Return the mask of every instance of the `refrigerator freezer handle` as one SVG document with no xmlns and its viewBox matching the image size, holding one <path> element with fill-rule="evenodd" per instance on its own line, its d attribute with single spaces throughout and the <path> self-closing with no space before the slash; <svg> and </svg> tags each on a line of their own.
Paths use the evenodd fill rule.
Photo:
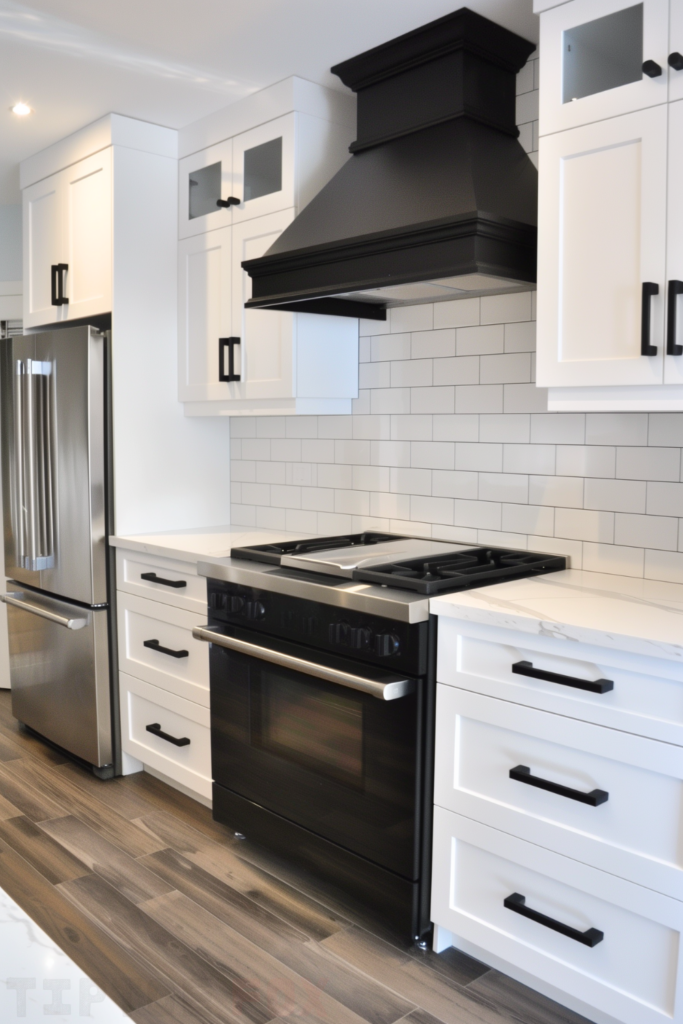
<svg viewBox="0 0 683 1024">
<path fill-rule="evenodd" d="M 47 610 L 41 607 L 19 599 L 10 594 L 0 595 L 0 601 L 39 616 L 69 629 L 76 630 L 85 627 L 88 623 L 88 618 L 69 618 Z"/>
</svg>

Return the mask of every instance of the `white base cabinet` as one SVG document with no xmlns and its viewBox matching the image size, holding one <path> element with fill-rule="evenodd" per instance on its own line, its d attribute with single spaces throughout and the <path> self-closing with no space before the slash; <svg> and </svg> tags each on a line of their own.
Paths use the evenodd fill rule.
<svg viewBox="0 0 683 1024">
<path fill-rule="evenodd" d="M 117 548 L 117 605 L 121 739 L 123 753 L 208 801 L 212 795 L 212 782 L 210 744 L 208 646 L 192 637 L 193 626 L 206 624 L 206 580 L 198 576 L 193 563 L 132 552 Z"/>
<path fill-rule="evenodd" d="M 681 941 L 683 918 L 683 672 L 677 662 L 617 649 L 567 641 L 440 615 L 438 629 L 432 904 L 436 952 L 454 944 L 596 1021 L 635 1024 L 683 1020 Z"/>
</svg>

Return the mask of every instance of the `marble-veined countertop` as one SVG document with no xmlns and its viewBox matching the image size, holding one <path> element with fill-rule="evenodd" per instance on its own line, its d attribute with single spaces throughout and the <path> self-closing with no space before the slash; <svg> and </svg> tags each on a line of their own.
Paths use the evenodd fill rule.
<svg viewBox="0 0 683 1024">
<path fill-rule="evenodd" d="M 264 544 L 287 540 L 298 540 L 306 538 L 309 534 L 270 530 L 253 527 L 235 526 L 224 526 L 127 536 L 115 535 L 109 537 L 109 544 L 126 549 L 195 563 L 200 559 L 211 557 L 227 557 L 233 547 L 239 547 L 255 544 Z"/>
<path fill-rule="evenodd" d="M 683 665 L 683 585 L 569 569 L 533 578 L 511 581 L 431 599 L 430 609 L 434 614 L 527 633 L 602 646 L 647 656 L 671 659 Z"/>
<path fill-rule="evenodd" d="M 16 1021 L 35 1022 L 49 1020 L 57 1024 L 73 1024 L 77 1021 L 88 1018 L 100 1024 L 131 1024 L 131 1018 L 113 1003 L 87 976 L 24 912 L 4 891 L 0 889 L 0 1021 L 4 1024 L 12 1024 Z"/>
</svg>

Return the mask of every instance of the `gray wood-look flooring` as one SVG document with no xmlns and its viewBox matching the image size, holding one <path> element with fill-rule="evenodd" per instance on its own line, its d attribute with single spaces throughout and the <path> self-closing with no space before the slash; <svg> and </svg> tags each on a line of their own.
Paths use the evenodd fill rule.
<svg viewBox="0 0 683 1024">
<path fill-rule="evenodd" d="M 502 1024 L 586 1024 L 585 1019 L 454 949 L 438 955 L 402 946 L 341 895 L 214 822 L 209 810 L 145 773 L 102 783 L 18 727 L 11 715 L 9 692 L 0 691 L 0 885 L 137 1024 L 280 1024 L 295 1018 L 301 1024 Z"/>
</svg>

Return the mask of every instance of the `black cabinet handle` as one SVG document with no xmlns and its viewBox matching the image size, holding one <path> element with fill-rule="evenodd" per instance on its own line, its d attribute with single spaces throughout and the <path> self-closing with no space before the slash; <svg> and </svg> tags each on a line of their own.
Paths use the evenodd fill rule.
<svg viewBox="0 0 683 1024">
<path fill-rule="evenodd" d="M 177 651 L 161 646 L 158 640 L 154 639 L 143 641 L 143 646 L 177 659 L 185 658 L 189 656 L 189 652 L 186 650 L 179 650 Z"/>
<path fill-rule="evenodd" d="M 161 730 L 161 727 L 159 723 L 154 723 L 146 726 L 146 731 L 147 731 L 179 747 L 189 745 L 191 741 L 188 737 L 177 738 L 172 736 Z"/>
<path fill-rule="evenodd" d="M 642 287 L 641 332 L 641 355 L 646 356 L 653 356 L 657 355 L 657 346 L 650 345 L 651 327 L 651 298 L 659 293 L 659 284 L 652 282 L 643 282 Z"/>
<path fill-rule="evenodd" d="M 238 198 L 233 196 L 229 196 L 226 200 L 220 199 L 220 197 L 217 201 L 217 207 L 222 208 L 228 208 L 234 205 L 239 205 L 242 201 Z"/>
<path fill-rule="evenodd" d="M 655 78 L 661 76 L 663 71 L 662 67 L 656 62 L 652 60 L 646 60 L 642 66 L 642 72 L 650 78 Z"/>
<path fill-rule="evenodd" d="M 526 906 L 526 897 L 518 893 L 514 893 L 504 899 L 504 906 L 508 909 L 553 930 L 558 932 L 582 944 L 593 947 L 604 939 L 604 933 L 598 929 L 590 928 L 584 932 L 580 931 Z"/>
<path fill-rule="evenodd" d="M 64 295 L 65 287 L 65 275 L 68 270 L 68 264 L 59 263 L 61 264 L 51 265 L 51 305 L 58 306 L 68 304 L 68 298 Z"/>
<path fill-rule="evenodd" d="M 668 55 L 668 62 L 669 66 L 678 71 L 683 70 L 683 55 L 679 52 L 675 51 Z"/>
<path fill-rule="evenodd" d="M 614 689 L 614 681 L 606 679 L 599 679 L 594 681 L 586 680 L 571 676 L 535 668 L 530 661 L 520 661 L 512 665 L 512 673 L 518 674 L 593 692 L 603 694 Z"/>
<path fill-rule="evenodd" d="M 147 572 L 141 574 L 141 579 L 162 585 L 178 589 L 187 587 L 187 582 L 180 580 L 169 580 L 164 578 L 158 577 L 155 572 Z"/>
<path fill-rule="evenodd" d="M 596 807 L 606 802 L 609 797 L 608 792 L 597 789 L 587 793 L 572 788 L 557 784 L 539 777 L 531 775 L 530 768 L 523 765 L 519 765 L 509 770 L 509 777 L 514 780 L 538 788 Z"/>
<path fill-rule="evenodd" d="M 679 280 L 670 280 L 668 283 L 668 304 L 667 327 L 667 345 L 666 349 L 667 355 L 678 356 L 683 355 L 683 346 L 676 344 L 677 329 L 676 325 L 677 317 L 677 299 L 679 295 L 683 294 L 683 282 Z"/>
<path fill-rule="evenodd" d="M 241 341 L 240 337 L 231 337 L 227 338 L 219 338 L 219 381 L 224 382 L 228 382 L 239 381 L 242 377 L 234 372 L 234 349 L 236 345 L 240 345 Z M 225 372 L 225 353 L 226 347 L 228 350 L 228 373 Z"/>
</svg>

